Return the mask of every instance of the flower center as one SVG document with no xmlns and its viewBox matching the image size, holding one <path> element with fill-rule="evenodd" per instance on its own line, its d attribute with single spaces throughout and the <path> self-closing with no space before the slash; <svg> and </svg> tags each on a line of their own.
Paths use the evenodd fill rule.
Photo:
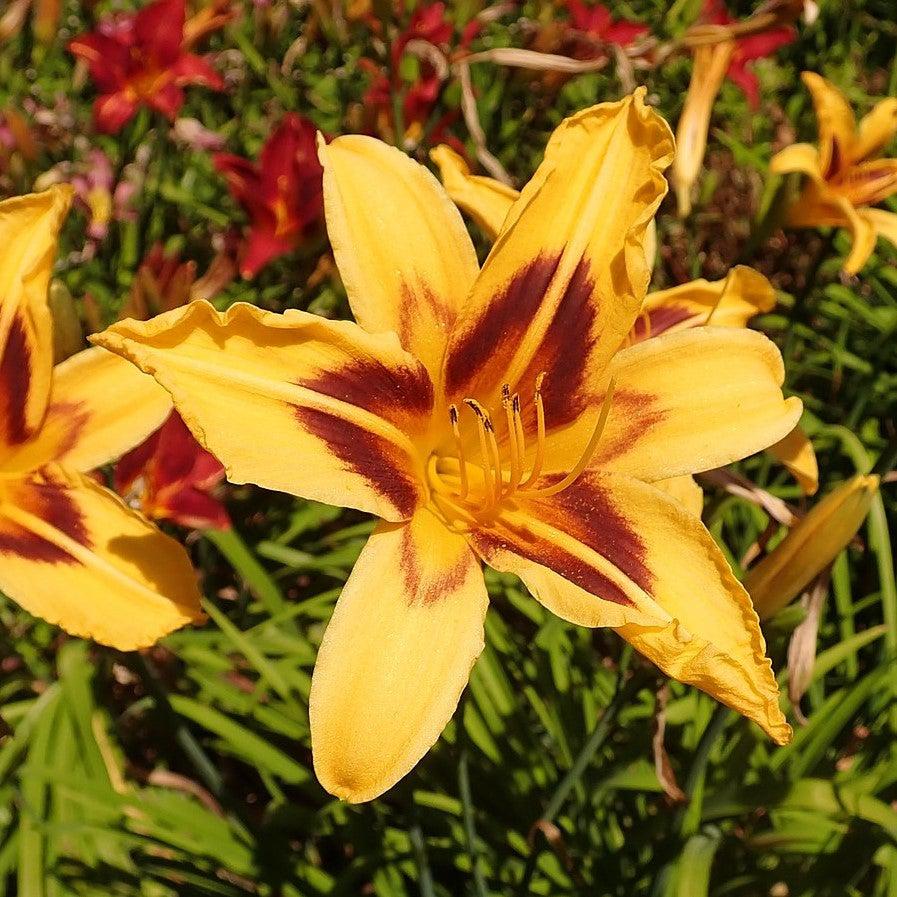
<svg viewBox="0 0 897 897">
<path fill-rule="evenodd" d="M 545 485 L 543 474 L 546 444 L 545 415 L 542 390 L 545 374 L 541 373 L 536 380 L 533 401 L 535 416 L 534 448 L 528 449 L 519 393 L 512 396 L 508 384 L 502 386 L 502 414 L 499 426 L 504 428 L 504 454 L 500 447 L 495 423 L 488 411 L 475 399 L 465 398 L 462 405 L 470 410 L 471 421 L 476 428 L 478 451 L 470 452 L 470 442 L 464 443 L 460 408 L 453 404 L 448 408 L 454 446 L 447 452 L 434 452 L 429 458 L 427 472 L 434 507 L 453 527 L 467 529 L 496 514 L 504 503 L 517 494 L 523 497 L 547 497 L 565 490 L 579 478 L 594 455 L 607 422 L 615 386 L 612 379 L 604 397 L 595 427 L 577 462 L 566 474 L 554 476 Z M 478 454 L 478 459 L 471 458 L 469 454 Z"/>
</svg>

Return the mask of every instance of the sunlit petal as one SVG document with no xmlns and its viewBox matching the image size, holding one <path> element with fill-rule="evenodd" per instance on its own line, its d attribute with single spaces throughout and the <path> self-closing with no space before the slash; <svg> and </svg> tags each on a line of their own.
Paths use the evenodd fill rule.
<svg viewBox="0 0 897 897">
<path fill-rule="evenodd" d="M 325 789 L 353 803 L 373 799 L 406 775 L 435 742 L 454 711 L 473 664 L 483 648 L 483 622 L 488 600 L 479 563 L 462 537 L 452 533 L 427 511 L 420 511 L 408 524 L 380 524 L 364 549 L 340 597 L 318 653 L 310 697 L 310 715 L 315 771 Z"/>
</svg>

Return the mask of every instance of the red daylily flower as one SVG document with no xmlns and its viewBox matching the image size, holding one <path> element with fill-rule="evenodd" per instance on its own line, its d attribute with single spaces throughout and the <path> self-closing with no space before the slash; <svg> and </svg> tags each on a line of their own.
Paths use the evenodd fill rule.
<svg viewBox="0 0 897 897">
<path fill-rule="evenodd" d="M 384 71 L 371 60 L 362 59 L 360 63 L 372 73 L 372 80 L 364 99 L 365 105 L 376 112 L 380 123 L 378 130 L 383 133 L 391 129 L 384 124 L 391 121 L 393 113 L 392 96 L 403 91 L 402 104 L 405 136 L 413 140 L 417 139 L 430 118 L 440 94 L 442 78 L 430 60 L 420 59 L 420 73 L 415 81 L 409 84 L 403 80 L 400 69 L 402 58 L 410 41 L 422 41 L 448 51 L 455 37 L 455 27 L 447 15 L 446 5 L 440 1 L 419 7 L 413 14 L 406 28 L 396 37 L 391 46 L 389 71 Z M 466 49 L 480 30 L 481 23 L 474 18 L 461 31 L 455 45 L 457 49 Z M 450 113 L 437 124 L 434 133 L 438 131 L 442 142 L 453 142 L 444 131 L 458 114 Z"/>
<path fill-rule="evenodd" d="M 609 8 L 600 3 L 590 5 L 582 0 L 565 0 L 565 5 L 570 15 L 570 23 L 574 29 L 602 42 L 625 47 L 649 32 L 649 28 L 643 24 L 622 19 L 614 20 Z"/>
<path fill-rule="evenodd" d="M 797 36 L 794 27 L 787 25 L 781 25 L 757 33 L 735 38 L 735 48 L 725 76 L 741 89 L 754 109 L 758 108 L 760 100 L 758 79 L 749 64 L 758 59 L 770 56 L 780 48 L 793 42 Z M 733 25 L 738 21 L 730 16 L 723 0 L 705 0 L 702 13 L 702 22 L 714 25 Z"/>
<path fill-rule="evenodd" d="M 225 476 L 224 466 L 198 444 L 176 411 L 172 411 L 165 423 L 142 443 L 121 458 L 115 468 L 113 485 L 122 496 L 135 496 L 142 512 L 151 518 L 169 520 L 186 527 L 230 529 L 230 520 L 224 505 L 211 494 Z"/>
<path fill-rule="evenodd" d="M 213 155 L 215 167 L 226 177 L 232 195 L 242 204 L 250 218 L 250 231 L 241 263 L 241 275 L 249 280 L 272 259 L 294 249 L 317 228 L 323 214 L 322 173 L 316 146 L 316 126 L 306 118 L 292 113 L 285 116 L 279 126 L 266 141 L 257 164 L 240 156 L 221 153 Z"/>
<path fill-rule="evenodd" d="M 101 94 L 93 105 L 96 128 L 106 133 L 116 133 L 131 119 L 140 106 L 149 106 L 174 121 L 184 103 L 184 85 L 198 84 L 217 90 L 224 89 L 223 79 L 205 59 L 187 51 L 191 43 L 185 38 L 186 0 L 155 0 L 135 14 L 120 15 L 102 23 L 97 31 L 79 36 L 69 43 L 70 51 L 87 62 L 90 73 Z"/>
</svg>

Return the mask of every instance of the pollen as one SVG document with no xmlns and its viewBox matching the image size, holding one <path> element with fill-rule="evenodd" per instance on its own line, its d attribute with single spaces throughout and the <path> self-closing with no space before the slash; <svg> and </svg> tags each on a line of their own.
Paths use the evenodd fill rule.
<svg viewBox="0 0 897 897">
<path fill-rule="evenodd" d="M 497 513 L 506 502 L 516 496 L 523 498 L 548 497 L 559 493 L 573 485 L 586 469 L 596 452 L 608 420 L 616 385 L 612 379 L 604 396 L 595 425 L 578 461 L 565 473 L 553 470 L 546 474 L 546 422 L 543 395 L 544 371 L 536 378 L 532 400 L 534 431 L 527 434 L 522 411 L 523 405 L 520 395 L 512 392 L 509 384 L 502 385 L 498 412 L 494 417 L 484 405 L 472 398 L 465 398 L 461 406 L 453 404 L 449 407 L 449 420 L 452 437 L 452 449 L 444 453 L 434 453 L 429 460 L 428 475 L 435 507 L 447 521 L 464 529 L 476 524 Z M 462 419 L 462 410 L 470 411 L 465 423 Z"/>
</svg>

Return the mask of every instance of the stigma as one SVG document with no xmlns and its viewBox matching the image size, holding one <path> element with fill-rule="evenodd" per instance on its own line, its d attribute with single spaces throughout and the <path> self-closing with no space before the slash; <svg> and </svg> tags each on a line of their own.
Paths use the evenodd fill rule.
<svg viewBox="0 0 897 897">
<path fill-rule="evenodd" d="M 434 507 L 443 517 L 462 529 L 479 524 L 496 513 L 512 498 L 550 497 L 569 488 L 586 470 L 598 447 L 608 419 L 615 387 L 614 380 L 609 383 L 594 427 L 577 463 L 562 476 L 554 470 L 550 479 L 543 475 L 546 459 L 546 435 L 545 412 L 542 392 L 545 376 L 544 371 L 536 379 L 532 401 L 535 432 L 526 433 L 520 395 L 511 391 L 507 383 L 501 387 L 501 409 L 494 417 L 477 399 L 465 398 L 460 406 L 453 404 L 448 409 L 452 448 L 433 454 L 428 461 L 428 478 Z M 475 439 L 464 439 L 470 425 L 475 428 Z"/>
</svg>

